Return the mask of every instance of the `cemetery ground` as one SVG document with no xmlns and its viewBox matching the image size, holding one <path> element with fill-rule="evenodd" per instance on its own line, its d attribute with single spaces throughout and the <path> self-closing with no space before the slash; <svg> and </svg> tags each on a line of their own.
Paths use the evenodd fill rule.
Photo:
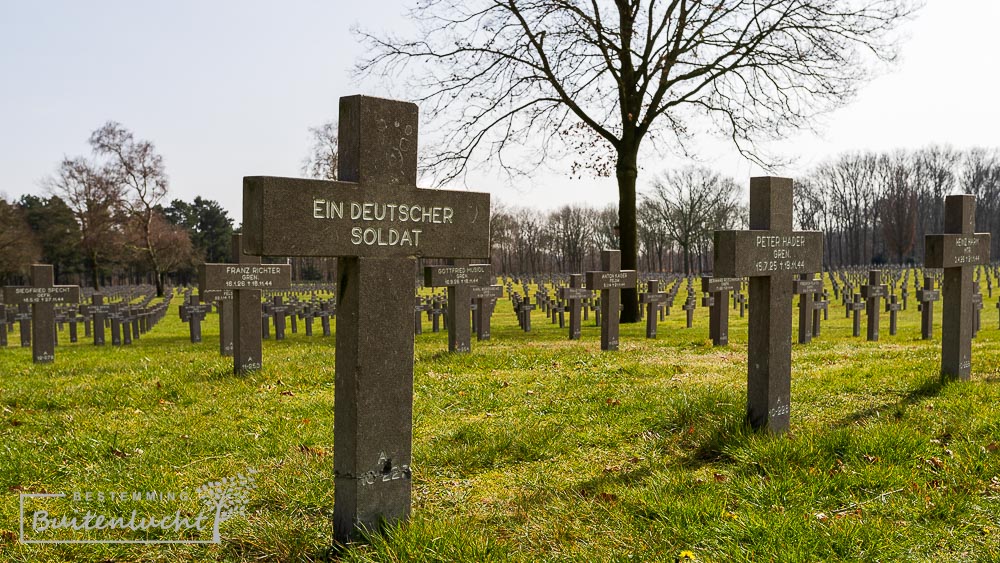
<svg viewBox="0 0 1000 563">
<path fill-rule="evenodd" d="M 202 344 L 191 344 L 173 304 L 164 321 L 130 348 L 68 343 L 62 332 L 54 365 L 32 365 L 29 348 L 0 349 L 0 561 L 312 561 L 336 557 L 344 561 L 671 561 L 685 550 L 701 561 L 1000 560 L 1000 339 L 993 299 L 987 299 L 982 329 L 973 344 L 972 382 L 940 384 L 940 306 L 936 307 L 935 340 L 920 341 L 920 318 L 913 301 L 900 316 L 899 335 L 888 336 L 886 314 L 880 342 L 854 338 L 841 305 L 832 303 L 820 337 L 806 345 L 793 344 L 791 433 L 777 438 L 744 429 L 747 321 L 730 309 L 730 345 L 714 349 L 708 337 L 708 309 L 698 308 L 693 329 L 686 329 L 679 305 L 659 327 L 658 340 L 645 340 L 645 323 L 622 326 L 620 352 L 601 352 L 599 330 L 590 317 L 578 342 L 536 311 L 531 334 L 520 331 L 506 297 L 498 300 L 490 342 L 474 342 L 470 354 L 448 354 L 446 332 L 431 333 L 425 316 L 424 334 L 417 336 L 414 391 L 413 510 L 410 523 L 331 554 L 333 494 L 334 339 L 290 333 L 285 341 L 265 340 L 263 370 L 248 376 L 232 376 L 232 359 L 218 356 L 217 317 L 208 317 Z M 18 542 L 19 492 L 187 490 L 250 469 L 257 471 L 246 514 L 224 524 L 219 545 L 26 545 Z"/>
</svg>

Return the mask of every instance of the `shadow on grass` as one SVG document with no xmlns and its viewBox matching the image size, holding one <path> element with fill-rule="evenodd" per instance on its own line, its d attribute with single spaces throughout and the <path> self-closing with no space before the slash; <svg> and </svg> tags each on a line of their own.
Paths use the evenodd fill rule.
<svg viewBox="0 0 1000 563">
<path fill-rule="evenodd" d="M 717 421 L 709 427 L 697 432 L 686 444 L 682 444 L 687 455 L 678 462 L 680 466 L 688 470 L 696 470 L 707 465 L 726 464 L 739 462 L 730 454 L 734 448 L 747 445 L 751 438 L 755 436 L 767 436 L 766 431 L 753 429 L 747 422 L 744 413 L 727 413 L 725 417 Z M 774 439 L 784 439 L 784 437 L 775 436 Z"/>
<path fill-rule="evenodd" d="M 203 381 L 215 382 L 220 381 L 240 380 L 245 379 L 251 374 L 247 373 L 235 373 L 230 357 L 226 357 L 231 361 L 225 364 L 225 365 L 206 370 L 199 379 Z"/>
<path fill-rule="evenodd" d="M 907 408 L 938 395 L 947 384 L 938 375 L 926 377 L 920 385 L 906 393 L 898 400 L 894 402 L 886 402 L 879 405 L 866 408 L 852 413 L 833 424 L 832 428 L 841 428 L 858 424 L 877 417 L 879 413 L 895 409 L 897 418 Z"/>
</svg>

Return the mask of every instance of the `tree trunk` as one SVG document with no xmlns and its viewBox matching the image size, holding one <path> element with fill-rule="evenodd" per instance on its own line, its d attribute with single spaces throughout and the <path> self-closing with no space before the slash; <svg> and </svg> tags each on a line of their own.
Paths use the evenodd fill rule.
<svg viewBox="0 0 1000 563">
<path fill-rule="evenodd" d="M 92 254 L 90 257 L 91 273 L 91 285 L 95 291 L 99 291 L 99 281 L 98 262 L 96 256 Z"/>
<path fill-rule="evenodd" d="M 623 147 L 619 150 L 616 172 L 619 189 L 619 247 L 621 251 L 622 265 L 623 270 L 637 270 L 638 247 L 636 205 L 637 158 L 638 143 L 633 146 Z M 638 293 L 636 288 L 627 288 L 622 290 L 621 301 L 623 308 L 620 319 L 620 323 L 634 323 L 639 321 L 639 312 Z"/>
</svg>

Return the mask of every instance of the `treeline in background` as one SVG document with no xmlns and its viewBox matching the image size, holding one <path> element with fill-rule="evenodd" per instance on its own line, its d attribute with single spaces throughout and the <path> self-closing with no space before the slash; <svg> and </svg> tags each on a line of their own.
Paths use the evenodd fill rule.
<svg viewBox="0 0 1000 563">
<path fill-rule="evenodd" d="M 45 182 L 46 196 L 24 195 L 17 199 L 0 199 L 0 285 L 23 282 L 31 262 L 52 263 L 59 281 L 97 288 L 108 284 L 153 283 L 161 294 L 166 283 L 195 283 L 198 263 L 229 261 L 233 221 L 217 201 L 197 197 L 191 202 L 175 199 L 167 202 L 168 181 L 163 160 L 149 141 L 138 140 L 120 124 L 111 121 L 90 134 L 91 155 L 63 159 Z M 922 263 L 924 234 L 943 232 L 943 197 L 951 193 L 968 193 L 977 196 L 977 230 L 993 233 L 992 257 L 1000 254 L 1000 151 L 992 149 L 957 150 L 939 145 L 917 150 L 886 153 L 863 152 L 844 154 L 795 179 L 795 227 L 825 232 L 824 264 L 827 269 L 851 265 L 893 263 Z M 706 167 L 694 166 L 663 172 L 640 194 L 637 210 L 641 270 L 693 274 L 711 272 L 713 230 L 747 228 L 746 181 L 728 178 Z M 598 268 L 601 249 L 618 247 L 618 208 L 571 204 L 549 211 L 495 202 L 491 220 L 493 252 L 490 258 L 498 274 L 536 274 L 580 272 Z M 316 139 L 312 154 L 303 161 L 302 172 L 309 176 L 333 179 L 336 166 L 336 147 L 331 130 L 310 130 Z M 335 259 L 291 259 L 294 280 L 333 281 L 335 274 Z"/>
<path fill-rule="evenodd" d="M 954 193 L 970 193 L 977 198 L 976 231 L 993 233 L 991 257 L 1000 257 L 1000 151 L 992 149 L 957 150 L 940 145 L 921 149 L 888 153 L 860 152 L 841 155 L 794 179 L 794 218 L 796 229 L 824 231 L 824 266 L 829 269 L 853 265 L 893 263 L 923 263 L 925 234 L 943 232 L 944 196 Z M 637 212 L 640 247 L 639 264 L 644 270 L 693 274 L 711 271 L 713 230 L 746 228 L 748 213 L 746 206 L 748 179 L 736 180 L 724 177 L 705 167 L 691 167 L 662 173 L 639 197 Z M 498 272 L 536 274 L 559 272 L 576 272 L 598 268 L 601 248 L 616 248 L 617 207 L 596 208 L 583 205 L 567 205 L 553 211 L 498 205 L 492 216 L 493 263 Z"/>
</svg>

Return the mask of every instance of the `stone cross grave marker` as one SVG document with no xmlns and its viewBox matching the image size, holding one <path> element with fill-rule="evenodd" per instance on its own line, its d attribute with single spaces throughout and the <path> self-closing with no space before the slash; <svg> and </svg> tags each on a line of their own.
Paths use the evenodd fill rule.
<svg viewBox="0 0 1000 563">
<path fill-rule="evenodd" d="M 286 264 L 262 264 L 259 257 L 244 254 L 242 235 L 234 234 L 231 241 L 234 264 L 208 263 L 199 266 L 199 291 L 229 291 L 232 295 L 233 356 L 235 375 L 262 369 L 262 321 L 261 290 L 291 289 L 291 266 Z"/>
<path fill-rule="evenodd" d="M 695 297 L 691 278 L 688 278 L 687 297 L 684 304 L 681 308 L 686 312 L 686 328 L 692 328 L 694 312 L 696 308 L 696 299 Z M 714 299 L 710 295 L 702 306 L 710 306 L 714 303 Z"/>
<path fill-rule="evenodd" d="M 53 266 L 44 264 L 33 264 L 31 268 L 31 287 L 9 286 L 4 288 L 4 303 L 14 305 L 31 305 L 31 334 L 33 363 L 49 363 L 54 360 L 55 342 L 55 304 L 74 304 L 80 301 L 80 286 L 54 286 Z"/>
<path fill-rule="evenodd" d="M 489 286 L 494 280 L 491 264 L 472 264 L 466 259 L 452 259 L 449 266 L 426 266 L 424 270 L 424 285 L 430 287 L 446 287 L 448 302 L 447 316 L 448 336 L 449 352 L 471 352 L 471 328 L 470 321 L 472 294 L 472 287 Z"/>
<path fill-rule="evenodd" d="M 93 335 L 93 341 L 95 346 L 104 346 L 106 343 L 105 326 L 107 318 L 110 312 L 110 307 L 104 301 L 104 294 L 95 292 L 92 296 L 92 305 L 87 306 L 87 311 L 92 317 L 93 327 L 92 331 Z"/>
<path fill-rule="evenodd" d="M 815 231 L 797 232 L 792 230 L 792 179 L 773 177 L 751 178 L 749 231 L 716 231 L 714 238 L 714 274 L 720 277 L 749 277 L 748 291 L 751 304 L 748 326 L 748 394 L 747 421 L 752 427 L 782 434 L 789 429 L 790 413 L 792 275 L 820 271 L 823 252 L 823 234 Z"/>
<path fill-rule="evenodd" d="M 285 336 L 286 320 L 292 308 L 289 304 L 285 303 L 282 296 L 273 296 L 270 311 L 272 315 L 274 326 L 275 340 L 284 340 Z"/>
<path fill-rule="evenodd" d="M 414 315 L 414 326 L 415 334 L 422 334 L 422 313 L 430 311 L 430 305 L 425 302 L 420 296 L 415 296 Z"/>
<path fill-rule="evenodd" d="M 371 530 L 405 520 L 410 513 L 414 334 L 411 312 L 416 257 L 470 259 L 489 255 L 490 195 L 483 193 L 420 189 L 416 187 L 418 110 L 415 104 L 355 95 L 340 99 L 338 181 L 259 177 L 244 177 L 244 241 L 249 255 L 339 257 L 335 355 L 334 471 L 334 531 L 338 542 L 356 538 L 362 528 Z"/>
<path fill-rule="evenodd" d="M 560 290 L 560 297 L 567 302 L 569 309 L 569 340 L 578 340 L 581 336 L 581 312 L 586 313 L 584 301 L 592 296 L 591 290 L 583 287 L 584 283 L 584 278 L 583 274 L 569 274 L 570 283 L 569 287 L 565 287 Z"/>
<path fill-rule="evenodd" d="M 922 339 L 928 340 L 933 338 L 933 302 L 940 300 L 940 291 L 934 288 L 934 277 L 925 274 L 923 287 L 917 289 L 917 297 L 921 314 L 921 331 Z"/>
<path fill-rule="evenodd" d="M 647 291 L 640 296 L 640 303 L 646 304 L 646 338 L 651 339 L 655 339 L 657 335 L 657 310 L 661 304 L 667 300 L 667 294 L 659 291 L 659 280 L 647 280 Z"/>
<path fill-rule="evenodd" d="M 853 296 L 853 301 L 848 301 L 846 305 L 846 309 L 848 313 L 853 315 L 852 326 L 852 334 L 855 338 L 860 336 L 860 311 L 864 310 L 865 304 L 862 300 L 861 294 L 855 293 Z"/>
<path fill-rule="evenodd" d="M 975 266 L 988 263 L 990 257 L 991 235 L 987 233 L 975 233 L 975 196 L 966 194 L 947 196 L 945 204 L 945 234 L 926 234 L 925 245 L 925 266 L 929 268 L 943 268 L 944 272 L 942 288 L 943 305 L 941 374 L 944 379 L 968 380 L 971 374 L 971 343 L 973 332 L 973 299 L 972 295 L 973 271 Z"/>
<path fill-rule="evenodd" d="M 475 326 L 477 337 L 477 341 L 483 341 L 490 340 L 491 336 L 491 316 L 496 302 L 502 295 L 502 287 L 498 285 L 488 285 L 484 286 L 473 286 L 471 289 L 471 296 L 476 305 L 474 314 L 476 319 Z"/>
<path fill-rule="evenodd" d="M 192 295 L 188 296 L 187 304 L 186 302 L 180 310 L 181 319 L 187 322 L 189 327 L 190 342 L 199 344 L 202 340 L 201 333 L 201 323 L 207 314 L 211 310 L 211 306 L 200 302 L 200 295 Z M 124 311 L 118 310 L 118 321 L 122 320 Z M 126 324 L 126 331 L 128 329 Z"/>
<path fill-rule="evenodd" d="M 232 302 L 233 298 L 233 294 L 231 290 L 211 290 L 199 288 L 199 293 L 206 302 L 214 302 L 218 310 L 219 322 L 220 348 L 220 355 L 225 356 L 233 356 L 234 341 L 233 328 L 234 322 Z"/>
<path fill-rule="evenodd" d="M 710 329 L 710 336 L 714 346 L 728 346 L 728 322 L 729 318 L 728 301 L 729 292 L 738 292 L 741 287 L 742 280 L 738 278 L 715 278 L 707 276 L 702 276 L 702 291 L 712 296 L 714 303 L 709 309 Z"/>
<path fill-rule="evenodd" d="M 110 327 L 111 342 L 113 346 L 123 346 L 122 327 L 122 306 L 120 301 L 109 305 L 109 312 L 107 316 Z M 185 305 L 182 305 L 179 310 L 184 311 Z M 181 317 L 185 319 L 188 317 Z"/>
<path fill-rule="evenodd" d="M 887 309 L 890 315 L 890 335 L 894 337 L 897 333 L 897 319 L 898 313 L 902 308 L 902 303 L 899 302 L 896 295 L 891 295 L 887 304 Z"/>
<path fill-rule="evenodd" d="M 823 288 L 823 284 L 822 279 L 814 279 L 812 273 L 799 274 L 798 278 L 793 281 L 792 293 L 799 295 L 798 336 L 798 342 L 801 344 L 809 343 L 813 335 L 812 318 L 817 311 L 814 305 L 815 295 L 821 292 Z"/>
<path fill-rule="evenodd" d="M 878 270 L 870 270 L 868 284 L 861 286 L 861 295 L 865 298 L 865 303 L 867 322 L 867 340 L 872 341 L 878 341 L 879 337 L 879 321 L 881 306 L 881 299 L 887 297 L 888 290 L 887 285 L 882 283 L 882 273 Z"/>
<path fill-rule="evenodd" d="M 601 290 L 601 349 L 608 351 L 618 350 L 619 342 L 619 317 L 620 295 L 621 289 L 628 288 L 635 288 L 638 274 L 633 270 L 621 270 L 621 253 L 617 250 L 602 250 L 601 261 L 603 270 L 586 272 L 586 287 L 591 290 Z"/>
<path fill-rule="evenodd" d="M 973 309 L 974 307 L 973 339 L 977 336 L 981 326 L 981 311 L 984 306 L 983 296 L 980 292 L 979 282 L 975 281 L 973 284 Z"/>
<path fill-rule="evenodd" d="M 21 347 L 27 348 L 32 346 L 32 335 L 31 322 L 32 318 L 31 305 L 26 303 L 21 303 L 17 305 L 17 311 L 13 318 L 19 324 L 19 328 Z"/>
<path fill-rule="evenodd" d="M 531 312 L 536 309 L 536 305 L 532 304 L 529 297 L 525 297 L 517 306 L 517 310 L 520 326 L 524 332 L 531 332 Z"/>
<path fill-rule="evenodd" d="M 825 320 L 827 318 L 829 302 L 829 296 L 826 290 L 824 289 L 821 294 L 821 298 L 817 300 L 814 296 L 812 319 L 812 338 L 820 337 L 821 325 L 821 319 Z"/>
</svg>

